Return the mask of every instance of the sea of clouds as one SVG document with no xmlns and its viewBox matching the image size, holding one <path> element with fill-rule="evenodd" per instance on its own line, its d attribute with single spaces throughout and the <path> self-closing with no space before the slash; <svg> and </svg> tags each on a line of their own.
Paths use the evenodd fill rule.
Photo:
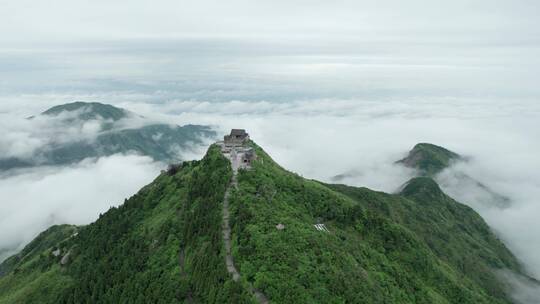
<svg viewBox="0 0 540 304">
<path fill-rule="evenodd" d="M 31 157 L 32 153 L 62 133 L 65 139 L 94 138 L 97 128 L 83 125 L 71 130 L 59 130 L 39 119 L 30 121 L 25 118 L 56 104 L 77 100 L 108 102 L 145 116 L 150 120 L 179 124 L 208 124 L 224 135 L 230 128 L 245 128 L 257 142 L 281 165 L 306 177 L 331 182 L 336 174 L 355 172 L 340 182 L 392 193 L 414 175 L 413 171 L 395 164 L 418 142 L 428 142 L 443 146 L 468 157 L 469 161 L 444 172 L 437 178 L 446 193 L 476 210 L 523 263 L 528 273 L 535 278 L 540 278 L 540 226 L 536 220 L 540 212 L 540 176 L 539 139 L 540 103 L 528 98 L 521 99 L 437 96 L 419 97 L 407 96 L 393 97 L 304 98 L 287 101 L 272 99 L 216 101 L 214 97 L 207 99 L 182 99 L 162 94 L 130 93 L 120 91 L 97 94 L 74 92 L 51 94 L 11 95 L 0 98 L 7 101 L 1 114 L 3 134 L 0 149 L 4 155 Z M 88 224 L 109 208 L 118 205 L 154 178 L 165 165 L 139 155 L 116 155 L 105 158 L 91 159 L 67 167 L 40 167 L 0 174 L 0 232 L 1 259 L 20 249 L 41 231 L 53 224 L 67 223 Z M 464 173 L 510 199 L 512 204 L 507 208 L 491 207 L 481 200 L 481 194 L 473 186 L 464 190 L 455 179 L 456 173 Z M 516 299 L 522 303 L 534 303 L 538 290 L 511 274 L 503 274 L 514 288 Z M 191 154 L 189 158 L 200 158 L 203 150 Z"/>
<path fill-rule="evenodd" d="M 540 261 L 537 257 L 537 237 L 540 227 L 534 223 L 538 210 L 537 198 L 540 197 L 539 172 L 540 160 L 535 152 L 540 148 L 537 129 L 533 127 L 540 116 L 540 109 L 536 104 L 518 103 L 475 102 L 447 98 L 436 102 L 416 100 L 405 101 L 379 100 L 307 100 L 284 103 L 238 101 L 222 102 L 203 102 L 173 100 L 157 104 L 136 101 L 119 103 L 132 111 L 153 119 L 178 124 L 192 123 L 212 125 L 224 135 L 232 127 L 246 128 L 254 140 L 270 153 L 273 158 L 285 167 L 306 177 L 329 181 L 336 175 L 351 171 L 356 172 L 341 182 L 388 192 L 393 192 L 413 175 L 412 171 L 393 163 L 405 155 L 417 142 L 431 142 L 448 148 L 468 157 L 469 161 L 451 169 L 465 173 L 512 200 L 510 208 L 502 209 L 479 203 L 472 187 L 465 192 L 451 182 L 452 174 L 446 172 L 439 177 L 445 191 L 457 199 L 475 208 L 526 265 L 533 276 L 540 277 Z M 68 222 L 80 224 L 89 222 L 111 205 L 117 205 L 156 175 L 161 167 L 146 158 L 134 155 L 117 155 L 106 159 L 89 160 L 70 167 L 29 169 L 0 180 L 0 192 L 4 197 L 21 204 L 4 204 L 3 208 L 20 210 L 19 214 L 3 212 L 3 223 L 8 226 L 18 224 L 26 232 L 2 239 L 14 245 L 16 236 L 25 235 L 25 242 L 50 223 Z M 40 187 L 47 184 L 48 196 L 37 194 L 38 199 L 20 189 L 32 189 L 31 184 Z M 13 140 L 13 144 L 23 144 L 26 139 L 50 133 L 36 130 L 35 134 Z M 79 176 L 77 172 L 83 172 L 80 178 L 68 178 L 74 191 L 65 191 L 63 176 Z M 47 220 L 34 229 L 28 229 L 38 216 Z M 16 208 L 26 204 L 38 204 L 40 208 Z M 134 170 L 133 174 L 124 175 L 124 166 Z M 86 194 L 79 197 L 78 192 L 88 186 Z M 202 156 L 202 152 L 190 155 L 193 159 Z M 138 179 L 133 181 L 119 176 L 127 176 Z M 111 195 L 107 187 L 117 191 Z M 13 214 L 11 220 L 5 219 L 8 214 Z M 74 217 L 74 210 L 81 213 Z M 527 114 L 521 110 L 528 107 Z M 105 192 L 97 189 L 104 186 Z M 87 206 L 79 209 L 73 206 Z M 100 181 L 93 184 L 89 180 Z"/>
<path fill-rule="evenodd" d="M 530 101 L 445 98 L 432 98 L 426 99 L 373 100 L 357 99 L 335 100 L 330 99 L 293 101 L 285 103 L 235 101 L 225 102 L 200 102 L 176 100 L 156 105 L 134 102 L 131 107 L 145 113 L 159 113 L 163 119 L 211 124 L 217 122 L 222 134 L 235 127 L 247 128 L 253 139 L 267 151 L 281 165 L 306 177 L 333 183 L 335 174 L 351 173 L 339 182 L 393 193 L 416 172 L 394 163 L 406 155 L 416 143 L 429 142 L 448 148 L 466 157 L 467 162 L 457 163 L 436 177 L 443 190 L 453 198 L 474 208 L 523 264 L 525 270 L 532 278 L 540 278 L 540 225 L 537 220 L 540 213 L 540 160 L 537 152 L 540 148 L 540 127 L 540 103 Z M 518 303 L 535 303 L 540 297 L 540 290 L 526 280 L 508 272 L 501 272 L 501 276 L 513 289 L 513 296 Z M 510 200 L 508 206 L 499 206 L 486 192 L 484 187 Z M 464 174 L 483 185 L 461 181 Z"/>
<path fill-rule="evenodd" d="M 400 1 L 318 1 L 273 1 L 269 3 L 235 0 L 219 4 L 207 0 L 192 3 L 164 0 L 161 5 L 148 5 L 145 1 L 133 0 L 128 11 L 121 3 L 56 0 L 56 10 L 43 14 L 50 5 L 8 0 L 0 12 L 5 24 L 0 30 L 3 36 L 0 58 L 0 151 L 3 156 L 32 157 L 37 150 L 54 140 L 94 139 L 97 126 L 90 124 L 62 130 L 49 121 L 24 119 L 55 105 L 79 100 L 114 104 L 158 122 L 207 124 L 224 134 L 231 128 L 244 128 L 279 164 L 308 178 L 330 181 L 336 175 L 354 171 L 341 182 L 388 192 L 396 191 L 415 172 L 393 164 L 419 142 L 432 142 L 468 157 L 469 163 L 454 166 L 436 178 L 447 193 L 476 210 L 524 264 L 531 277 L 540 278 L 540 222 L 535 220 L 540 213 L 540 91 L 538 84 L 540 38 L 539 1 L 462 0 L 436 4 L 428 0 Z M 130 154 L 87 160 L 65 167 L 39 167 L 0 174 L 0 260 L 20 248 L 49 225 L 57 223 L 87 224 L 152 180 L 164 166 L 142 156 Z M 508 208 L 489 207 L 478 188 L 463 188 L 455 176 L 466 174 L 512 201 Z M 536 291 L 508 273 L 500 275 L 514 284 L 518 302 L 535 303 Z M 200 158 L 205 151 L 191 152 L 190 158 Z M 153 21 L 143 25 L 140 20 Z"/>
<path fill-rule="evenodd" d="M 117 206 L 158 175 L 162 165 L 155 163 L 151 158 L 135 155 L 115 155 L 96 159 L 87 159 L 77 164 L 64 167 L 41 167 L 28 169 L 18 173 L 0 178 L 0 194 L 2 198 L 0 206 L 0 260 L 17 252 L 40 232 L 55 224 L 87 224 L 95 220 L 99 215 L 113 206 Z"/>
</svg>

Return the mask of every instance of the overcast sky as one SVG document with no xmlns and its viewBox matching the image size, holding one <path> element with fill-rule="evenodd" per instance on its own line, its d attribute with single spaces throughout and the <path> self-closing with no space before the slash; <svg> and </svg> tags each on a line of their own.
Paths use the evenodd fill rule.
<svg viewBox="0 0 540 304">
<path fill-rule="evenodd" d="M 412 96 L 478 96 L 494 98 L 536 97 L 539 93 L 536 76 L 540 65 L 538 53 L 540 44 L 540 2 L 534 0 L 512 1 L 490 0 L 424 1 L 237 1 L 86 1 L 60 0 L 46 1 L 0 1 L 0 91 L 6 95 L 75 93 L 96 94 L 120 94 L 118 101 L 125 101 L 127 95 L 142 95 L 145 100 L 161 101 L 173 98 L 222 101 L 229 99 L 287 101 L 293 98 L 314 98 Z"/>
<path fill-rule="evenodd" d="M 472 164 L 462 170 L 514 200 L 514 207 L 507 210 L 483 209 L 470 202 L 534 274 L 540 279 L 540 228 L 538 221 L 540 189 L 540 85 L 540 0 L 362 1 L 275 0 L 271 1 L 154 1 L 54 0 L 48 1 L 0 0 L 0 122 L 2 151 L 20 151 L 21 155 L 38 146 L 55 126 L 39 127 L 41 132 L 32 133 L 33 125 L 23 119 L 55 105 L 76 100 L 105 102 L 120 106 L 152 118 L 179 124 L 194 123 L 211 124 L 223 132 L 232 127 L 244 127 L 282 165 L 307 177 L 328 180 L 331 176 L 351 170 L 362 173 L 348 182 L 390 192 L 409 178 L 413 172 L 391 165 L 418 142 L 434 142 L 471 157 Z M 89 223 L 111 205 L 119 204 L 158 173 L 161 165 L 132 155 L 116 157 L 84 162 L 68 168 L 38 168 L 24 174 L 0 179 L 0 227 L 17 226 L 18 234 L 2 235 L 14 247 L 24 243 L 51 222 Z M 67 180 L 74 191 L 39 197 L 19 193 L 19 189 L 64 189 Z M 132 181 L 114 177 L 126 167 L 133 169 Z M 20 213 L 15 204 L 23 205 L 36 212 Z M 106 182 L 90 182 L 104 174 L 111 176 Z M 77 200 L 78 193 L 84 193 L 85 200 Z"/>
<path fill-rule="evenodd" d="M 480 1 L 460 0 L 434 3 L 426 0 L 413 0 L 405 2 L 397 0 L 367 1 L 340 0 L 336 1 L 306 0 L 288 1 L 284 0 L 264 1 L 235 0 L 224 2 L 202 0 L 198 2 L 166 0 L 156 1 L 126 0 L 108 1 L 104 0 L 84 1 L 54 0 L 45 3 L 26 0 L 13 1 L 2 1 L 3 41 L 17 42 L 27 44 L 37 41 L 45 43 L 83 41 L 89 39 L 107 40 L 112 39 L 190 37 L 203 36 L 225 38 L 231 37 L 264 38 L 298 37 L 302 38 L 333 37 L 356 37 L 362 35 L 372 39 L 383 40 L 393 37 L 394 39 L 424 41 L 428 38 L 444 43 L 452 43 L 461 36 L 470 38 L 469 42 L 480 44 L 493 43 L 508 44 L 503 37 L 509 35 L 516 41 L 526 44 L 538 39 L 537 16 L 539 5 L 535 0 L 509 1 L 500 0 Z M 441 39 L 443 35 L 456 35 L 451 39 Z"/>
</svg>

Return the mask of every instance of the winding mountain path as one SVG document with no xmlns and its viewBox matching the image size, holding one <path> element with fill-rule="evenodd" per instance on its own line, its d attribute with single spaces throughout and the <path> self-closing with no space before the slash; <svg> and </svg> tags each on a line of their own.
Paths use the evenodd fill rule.
<svg viewBox="0 0 540 304">
<path fill-rule="evenodd" d="M 240 274 L 235 265 L 234 264 L 234 260 L 231 251 L 231 229 L 229 219 L 230 215 L 229 208 L 229 199 L 232 188 L 237 188 L 237 178 L 238 168 L 242 166 L 241 160 L 243 152 L 237 152 L 235 147 L 232 147 L 229 153 L 222 150 L 223 155 L 230 160 L 233 173 L 232 177 L 224 197 L 222 214 L 223 218 L 222 227 L 223 243 L 224 241 L 226 254 L 225 259 L 227 270 L 232 276 L 233 280 L 236 281 L 240 281 Z M 260 291 L 253 287 L 251 283 L 249 283 L 248 289 L 251 294 L 256 298 L 259 303 L 264 304 L 270 303 L 266 296 Z"/>
</svg>

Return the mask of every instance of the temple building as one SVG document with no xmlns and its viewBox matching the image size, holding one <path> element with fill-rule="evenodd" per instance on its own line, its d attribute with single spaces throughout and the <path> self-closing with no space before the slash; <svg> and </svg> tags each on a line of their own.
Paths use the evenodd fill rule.
<svg viewBox="0 0 540 304">
<path fill-rule="evenodd" d="M 249 134 L 243 129 L 232 129 L 230 134 L 224 136 L 224 141 L 225 145 L 241 145 L 248 141 L 249 139 Z"/>
</svg>

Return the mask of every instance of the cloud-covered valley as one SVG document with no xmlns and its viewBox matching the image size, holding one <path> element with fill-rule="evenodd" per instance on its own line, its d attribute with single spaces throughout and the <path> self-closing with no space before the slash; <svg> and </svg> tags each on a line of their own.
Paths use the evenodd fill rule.
<svg viewBox="0 0 540 304">
<path fill-rule="evenodd" d="M 348 172 L 340 182 L 392 193 L 416 173 L 396 164 L 419 141 L 441 145 L 468 158 L 468 162 L 457 164 L 436 177 L 444 192 L 477 210 L 533 277 L 540 279 L 540 156 L 540 91 L 538 83 L 540 41 L 539 2 L 535 1 L 457 1 L 435 4 L 430 1 L 340 1 L 338 5 L 326 1 L 254 3 L 240 0 L 220 4 L 210 1 L 164 1 L 162 5 L 150 5 L 142 1 L 131 1 L 128 15 L 123 4 L 100 1 L 98 6 L 78 1 L 54 0 L 60 9 L 47 11 L 48 5 L 19 1 L 0 5 L 2 44 L 0 55 L 0 158 L 13 157 L 36 160 L 43 148 L 78 141 L 94 142 L 103 120 L 91 120 L 67 126 L 59 119 L 28 118 L 56 105 L 76 101 L 101 102 L 124 108 L 145 117 L 126 120 L 118 129 L 144 126 L 153 123 L 211 125 L 221 137 L 231 128 L 242 128 L 282 166 L 309 178 L 332 182 L 332 177 Z M 0 173 L 0 261 L 53 223 L 87 224 L 155 178 L 166 164 L 132 153 L 120 153 L 59 166 L 41 166 Z M 480 188 L 461 183 L 458 177 L 464 173 L 510 200 L 508 208 L 493 207 Z M 512 275 L 501 274 L 519 289 L 522 303 L 534 303 L 535 291 Z M 202 157 L 205 147 L 178 151 L 188 159 Z M 151 138 L 162 139 L 158 132 Z"/>
<path fill-rule="evenodd" d="M 200 123 L 220 122 L 222 133 L 233 127 L 243 127 L 249 130 L 253 139 L 271 154 L 283 166 L 307 177 L 332 182 L 335 175 L 351 171 L 355 173 L 339 182 L 390 192 L 394 192 L 415 173 L 411 170 L 395 164 L 400 159 L 418 142 L 428 142 L 443 146 L 465 156 L 469 161 L 457 164 L 436 177 L 444 191 L 459 201 L 472 207 L 481 214 L 491 227 L 524 264 L 528 272 L 534 277 L 540 278 L 539 242 L 540 228 L 536 221 L 539 210 L 540 186 L 540 160 L 536 154 L 540 148 L 538 122 L 540 118 L 539 105 L 528 101 L 465 100 L 447 98 L 438 100 L 380 101 L 352 100 L 312 100 L 281 104 L 262 102 L 254 103 L 235 101 L 222 103 L 177 101 L 159 105 L 133 104 L 139 111 L 147 111 L 183 121 L 188 120 Z M 455 178 L 456 174 L 466 174 L 503 196 L 509 198 L 511 202 L 507 208 L 500 208 L 487 198 L 481 188 L 474 185 L 464 188 Z"/>
<path fill-rule="evenodd" d="M 163 165 L 155 162 L 151 158 L 135 155 L 116 155 L 97 159 L 89 159 L 68 167 L 41 167 L 28 169 L 15 175 L 0 178 L 0 192 L 2 196 L 2 204 L 0 204 L 0 249 L 0 259 L 5 258 L 19 250 L 39 233 L 52 225 L 68 223 L 75 224 L 86 224 L 96 219 L 100 213 L 104 212 L 112 206 L 116 206 L 122 203 L 125 198 L 135 193 L 158 174 Z"/>
</svg>

